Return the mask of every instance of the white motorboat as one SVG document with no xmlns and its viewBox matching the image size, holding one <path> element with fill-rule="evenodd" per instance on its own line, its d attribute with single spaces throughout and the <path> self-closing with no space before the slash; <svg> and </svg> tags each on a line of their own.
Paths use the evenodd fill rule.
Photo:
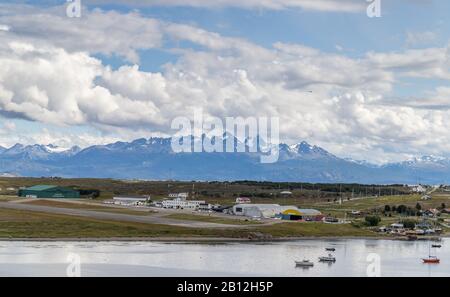
<svg viewBox="0 0 450 297">
<path fill-rule="evenodd" d="M 319 261 L 322 262 L 336 262 L 336 258 L 333 255 L 329 254 L 328 256 L 324 257 L 319 257 Z"/>
</svg>

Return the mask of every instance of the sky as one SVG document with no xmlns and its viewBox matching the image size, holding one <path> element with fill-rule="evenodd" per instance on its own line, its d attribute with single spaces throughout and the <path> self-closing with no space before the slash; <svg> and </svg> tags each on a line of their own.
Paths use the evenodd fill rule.
<svg viewBox="0 0 450 297">
<path fill-rule="evenodd" d="M 171 136 L 171 122 L 178 116 L 190 116 L 200 107 L 206 117 L 278 117 L 280 121 L 280 135 L 283 142 L 293 144 L 303 141 L 318 145 L 339 156 L 379 163 L 401 161 L 424 155 L 450 156 L 450 2 L 445 0 L 381 0 L 381 17 L 367 17 L 367 0 L 154 0 L 128 1 L 82 0 L 81 18 L 72 18 L 67 15 L 67 2 L 63 0 L 23 1 L 0 1 L 0 146 L 9 147 L 15 144 L 53 144 L 65 147 L 94 145 L 154 136 Z"/>
</svg>

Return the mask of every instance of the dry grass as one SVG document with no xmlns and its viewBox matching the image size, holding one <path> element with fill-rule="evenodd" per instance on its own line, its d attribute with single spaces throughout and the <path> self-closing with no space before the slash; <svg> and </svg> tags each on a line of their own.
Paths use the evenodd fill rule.
<svg viewBox="0 0 450 297">
<path fill-rule="evenodd" d="M 79 209 L 95 211 L 106 212 L 125 214 L 144 216 L 151 215 L 152 213 L 148 211 L 141 211 L 129 209 L 114 207 L 109 207 L 100 205 L 92 204 L 75 203 L 67 202 L 56 201 L 46 200 L 35 200 L 33 201 L 26 202 L 23 204 L 27 204 L 41 206 L 45 206 L 58 208 Z"/>
</svg>

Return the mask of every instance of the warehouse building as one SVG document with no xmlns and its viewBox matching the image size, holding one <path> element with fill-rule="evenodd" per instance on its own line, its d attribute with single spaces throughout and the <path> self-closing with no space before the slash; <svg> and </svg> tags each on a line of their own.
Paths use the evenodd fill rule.
<svg viewBox="0 0 450 297">
<path fill-rule="evenodd" d="M 311 209 L 299 209 L 294 206 L 281 206 L 277 204 L 240 204 L 233 206 L 233 214 L 239 216 L 244 216 L 254 218 L 273 218 L 277 217 L 286 220 L 299 220 L 316 221 L 320 221 L 323 217 L 322 213 L 319 211 Z"/>
<path fill-rule="evenodd" d="M 112 203 L 116 205 L 129 206 L 144 206 L 151 202 L 151 197 L 149 196 L 116 196 L 118 197 L 113 197 L 113 199 Z"/>
<path fill-rule="evenodd" d="M 20 189 L 18 193 L 18 197 L 35 198 L 46 198 L 63 199 L 67 198 L 68 199 L 73 199 L 80 198 L 80 192 L 74 189 L 56 186 L 46 185 L 37 185 L 28 188 Z"/>
<path fill-rule="evenodd" d="M 233 207 L 233 214 L 237 216 L 244 216 L 254 218 L 269 218 L 273 217 L 278 213 L 280 212 L 279 207 L 280 209 L 280 205 L 274 204 L 238 204 L 234 206 Z"/>
<path fill-rule="evenodd" d="M 299 220 L 310 221 L 320 221 L 324 218 L 323 214 L 319 211 L 314 209 L 293 209 L 291 208 L 280 213 L 279 217 L 284 220 L 299 221 Z"/>
</svg>

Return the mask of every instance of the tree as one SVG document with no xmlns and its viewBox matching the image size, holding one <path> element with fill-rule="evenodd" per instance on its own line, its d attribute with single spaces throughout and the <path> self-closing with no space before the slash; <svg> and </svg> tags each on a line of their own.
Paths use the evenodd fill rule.
<svg viewBox="0 0 450 297">
<path fill-rule="evenodd" d="M 391 211 L 391 207 L 389 205 L 385 205 L 385 212 L 390 212 Z"/>
<path fill-rule="evenodd" d="M 408 208 L 408 207 L 404 205 L 400 205 L 397 207 L 397 211 L 399 214 L 403 214 L 407 212 Z"/>
<path fill-rule="evenodd" d="M 446 204 L 444 203 L 441 204 L 441 209 L 446 209 Z"/>
<path fill-rule="evenodd" d="M 418 203 L 416 204 L 416 208 L 418 211 L 422 210 L 422 207 L 420 203 Z"/>
<path fill-rule="evenodd" d="M 365 223 L 366 221 L 367 225 L 374 227 L 375 226 L 379 226 L 377 225 L 381 222 L 381 218 L 377 216 L 366 216 L 365 219 Z"/>
</svg>

